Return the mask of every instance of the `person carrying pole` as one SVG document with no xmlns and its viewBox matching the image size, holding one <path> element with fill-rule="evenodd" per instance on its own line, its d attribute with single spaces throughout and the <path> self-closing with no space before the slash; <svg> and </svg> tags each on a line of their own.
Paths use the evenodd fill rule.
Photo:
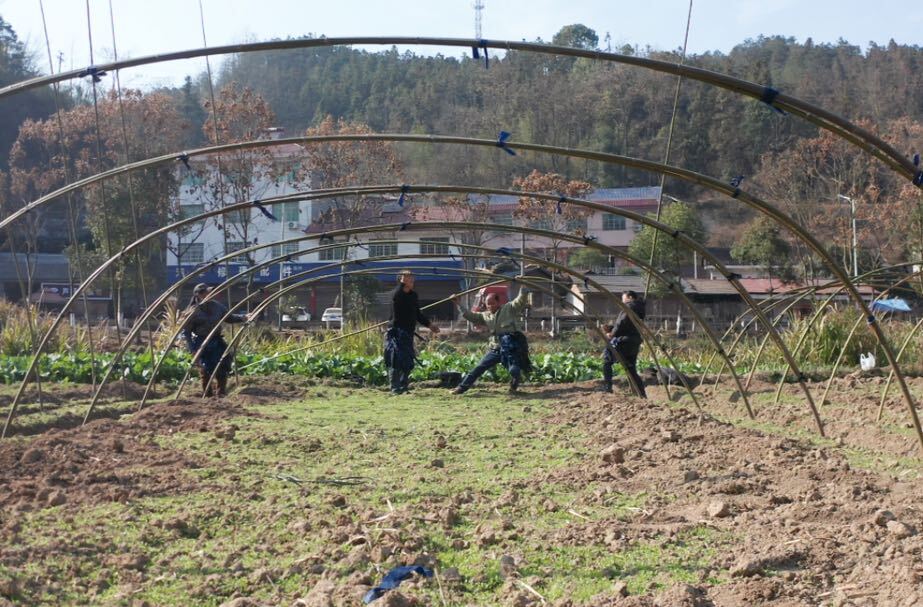
<svg viewBox="0 0 923 607">
<path fill-rule="evenodd" d="M 605 325 L 603 329 L 608 341 L 603 354 L 603 382 L 602 391 L 611 393 L 613 384 L 613 366 L 616 361 L 620 363 L 625 370 L 633 392 L 642 398 L 646 398 L 645 386 L 637 372 L 637 360 L 642 342 L 639 330 L 624 311 L 619 314 L 614 325 Z M 640 295 L 631 289 L 622 294 L 622 302 L 642 321 L 645 317 L 645 301 Z"/>
<path fill-rule="evenodd" d="M 192 354 L 201 349 L 198 365 L 204 395 L 210 397 L 214 394 L 209 380 L 214 373 L 217 386 L 217 396 L 224 396 L 227 392 L 227 380 L 231 364 L 231 357 L 222 358 L 227 348 L 227 343 L 224 339 L 219 328 L 206 343 L 205 340 L 227 312 L 227 307 L 218 300 L 206 298 L 211 291 L 211 287 L 203 282 L 194 287 L 192 301 L 188 309 L 189 317 L 182 332 L 188 348 Z M 231 314 L 223 321 L 233 324 L 251 322 L 250 315 Z"/>
<path fill-rule="evenodd" d="M 524 310 L 529 304 L 528 292 L 524 287 L 515 299 L 501 306 L 497 293 L 489 293 L 485 300 L 486 312 L 473 312 L 464 308 L 458 295 L 452 299 L 464 317 L 475 325 L 486 326 L 490 334 L 488 350 L 477 366 L 466 375 L 459 386 L 453 390 L 453 394 L 462 394 L 468 391 L 481 375 L 502 362 L 511 375 L 509 390 L 512 394 L 517 391 L 522 379 L 522 373 L 531 371 L 531 367 L 526 336 L 522 333 L 520 319 Z"/>
<path fill-rule="evenodd" d="M 409 391 L 409 377 L 416 360 L 413 340 L 418 323 L 428 328 L 433 335 L 437 335 L 440 329 L 420 311 L 418 294 L 414 291 L 415 275 L 409 270 L 404 270 L 398 276 L 398 284 L 392 295 L 392 308 L 390 320 L 390 327 L 386 333 L 384 355 L 384 360 L 389 372 L 390 388 L 392 394 L 401 394 Z"/>
</svg>

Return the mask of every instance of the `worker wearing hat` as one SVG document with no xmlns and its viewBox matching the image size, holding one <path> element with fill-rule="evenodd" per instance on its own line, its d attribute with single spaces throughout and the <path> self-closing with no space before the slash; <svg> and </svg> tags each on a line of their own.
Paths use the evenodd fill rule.
<svg viewBox="0 0 923 607">
<path fill-rule="evenodd" d="M 226 394 L 228 374 L 230 370 L 231 359 L 227 357 L 222 358 L 227 348 L 227 344 L 222 335 L 219 326 L 208 339 L 209 335 L 223 319 L 228 323 L 246 323 L 252 319 L 247 315 L 227 314 L 228 308 L 217 300 L 208 297 L 212 287 L 204 283 L 198 283 L 193 290 L 193 297 L 188 311 L 189 315 L 182 332 L 190 352 L 194 354 L 200 350 L 198 365 L 205 397 L 213 395 L 210 379 L 214 373 L 217 386 L 217 393 L 220 397 Z"/>
</svg>

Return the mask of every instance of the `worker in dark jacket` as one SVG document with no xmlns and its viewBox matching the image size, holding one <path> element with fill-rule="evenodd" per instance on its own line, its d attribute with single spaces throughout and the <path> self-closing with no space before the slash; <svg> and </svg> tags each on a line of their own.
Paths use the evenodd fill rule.
<svg viewBox="0 0 923 607">
<path fill-rule="evenodd" d="M 642 398 L 646 398 L 646 393 L 643 382 L 637 372 L 637 360 L 642 341 L 639 330 L 624 311 L 618 316 L 615 325 L 606 325 L 604 329 L 608 342 L 603 354 L 603 372 L 604 378 L 603 391 L 612 392 L 613 365 L 618 360 L 624 367 L 633 391 Z M 622 302 L 642 321 L 645 317 L 645 301 L 634 291 L 630 290 L 622 293 Z"/>
<path fill-rule="evenodd" d="M 222 335 L 220 328 L 205 342 L 211 331 L 217 326 L 228 310 L 225 305 L 216 300 L 206 298 L 212 288 L 204 283 L 200 283 L 193 289 L 193 299 L 189 309 L 189 317 L 183 329 L 183 334 L 189 351 L 194 354 L 201 349 L 201 353 L 198 360 L 199 371 L 205 396 L 213 396 L 210 379 L 214 373 L 217 386 L 217 395 L 222 396 L 226 395 L 228 374 L 230 370 L 231 361 L 230 357 L 221 358 L 227 349 L 227 344 Z M 229 323 L 244 323 L 250 321 L 250 317 L 246 315 L 230 314 L 223 321 Z"/>
<path fill-rule="evenodd" d="M 415 353 L 413 340 L 418 323 L 426 327 L 435 335 L 439 333 L 439 328 L 420 311 L 418 294 L 414 291 L 415 277 L 411 271 L 405 270 L 398 275 L 399 283 L 392 295 L 392 308 L 389 328 L 386 334 L 384 357 L 389 373 L 391 394 L 400 394 L 409 391 L 409 377 L 415 363 Z"/>
</svg>

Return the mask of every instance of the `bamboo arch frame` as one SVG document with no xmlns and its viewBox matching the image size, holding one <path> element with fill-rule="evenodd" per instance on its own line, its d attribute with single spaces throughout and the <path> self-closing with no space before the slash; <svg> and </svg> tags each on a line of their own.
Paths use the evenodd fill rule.
<svg viewBox="0 0 923 607">
<path fill-rule="evenodd" d="M 834 273 L 846 283 L 850 281 L 836 265 L 819 243 L 785 215 L 767 203 L 740 190 L 719 182 L 711 178 L 686 170 L 647 161 L 643 161 L 611 155 L 592 153 L 585 153 L 586 156 L 593 156 L 612 162 L 631 162 L 649 169 L 676 175 L 681 178 L 710 187 L 715 190 L 727 193 L 772 218 L 778 223 L 786 227 L 820 256 Z M 675 239 L 681 241 L 686 246 L 697 250 L 727 277 L 735 289 L 759 317 L 762 324 L 772 331 L 773 340 L 782 352 L 792 370 L 797 370 L 797 365 L 779 336 L 766 320 L 759 308 L 747 293 L 721 263 L 696 243 L 678 231 L 667 228 L 661 224 L 657 225 L 636 214 L 620 210 L 619 214 L 668 233 Z M 913 404 L 912 398 L 900 372 L 896 369 L 896 375 L 901 385 L 916 428 L 923 448 L 923 434 Z M 814 415 L 819 430 L 823 435 L 823 427 L 815 406 L 800 371 L 796 371 L 796 374 Z M 871 326 L 883 348 L 890 363 L 895 366 L 893 355 L 884 341 L 884 336 L 873 321 Z M 516 196 L 526 193 L 507 190 L 496 190 L 485 188 L 472 188 L 464 190 L 473 193 L 499 193 Z M 853 285 L 849 284 L 849 291 L 851 296 L 872 321 L 874 319 Z M 588 208 L 610 212 L 616 209 L 582 200 L 582 205 Z M 194 219 L 198 220 L 218 214 L 214 212 L 204 213 Z M 435 186 L 426 188 L 430 191 L 445 191 L 445 186 Z M 414 192 L 413 186 L 401 186 L 400 192 Z M 561 202 L 574 202 L 575 199 L 568 199 L 562 196 L 557 198 Z M 22 391 L 22 386 L 14 401 L 14 405 L 11 409 L 11 414 Z M 549 195 L 539 196 L 533 194 L 534 198 L 554 199 Z M 32 368 L 40 354 L 42 347 L 33 359 Z M 122 251 L 138 246 L 138 240 Z M 292 195 L 272 200 L 293 199 Z M 224 208 L 221 213 L 235 206 L 232 205 Z M 43 346 L 47 339 L 47 333 L 43 340 Z M 106 262 L 99 268 L 101 269 L 110 262 Z M 176 222 L 173 227 L 183 222 Z M 435 138 L 424 138 L 429 141 Z M 240 208 L 246 203 L 240 203 Z M 489 144 L 496 145 L 496 141 Z M 91 278 L 95 279 L 96 273 Z M 54 330 L 54 325 L 49 331 Z M 29 206 L 23 209 L 27 211 Z"/>
<path fill-rule="evenodd" d="M 787 228 L 799 239 L 818 254 L 832 272 L 846 284 L 850 281 L 818 242 L 783 213 L 767 203 L 734 187 L 698 173 L 659 163 L 610 154 L 531 144 L 512 144 L 513 147 L 596 160 L 672 175 L 722 193 L 728 194 L 767 216 Z M 497 147 L 497 141 L 458 137 L 389 135 L 365 135 L 293 138 L 216 146 L 195 150 L 194 154 L 213 153 L 224 150 L 257 148 L 286 143 L 301 143 L 331 141 L 404 141 L 465 144 Z M 155 158 L 120 167 L 66 186 L 35 201 L 0 223 L 2 228 L 19 215 L 62 194 L 87 184 L 139 166 L 148 166 L 177 158 L 174 154 Z M 913 405 L 913 400 L 899 371 L 897 376 L 914 421 L 920 443 L 923 449 L 923 433 Z M 735 287 L 763 325 L 768 327 L 768 322 L 746 293 L 737 283 Z M 795 374 L 813 410 L 815 405 L 799 370 Z M 302 192 L 269 199 L 264 201 L 302 200 Z M 865 307 L 858 292 L 849 284 L 850 295 L 860 308 Z M 785 346 L 774 330 L 769 332 L 776 346 L 783 350 Z M 790 368 L 797 369 L 797 365 L 791 355 L 783 354 Z M 893 366 L 893 356 L 888 346 L 882 345 L 888 359 Z M 883 343 L 883 334 L 873 326 L 878 342 Z M 814 416 L 821 434 L 823 431 L 819 415 Z M 707 255 L 702 256 L 711 260 L 717 268 L 722 265 Z M 867 318 L 874 318 L 870 310 L 864 308 Z M 401 192 L 413 192 L 408 186 L 402 186 Z M 355 193 L 361 192 L 364 188 L 354 188 Z M 611 213 L 613 208 L 607 208 L 601 209 Z M 726 277 L 733 273 L 724 271 Z M 522 192 L 511 192 L 516 196 Z"/>
<path fill-rule="evenodd" d="M 348 235 L 376 231 L 393 232 L 401 228 L 403 224 L 356 228 L 328 233 L 324 235 L 311 235 L 286 239 L 275 242 L 254 245 L 215 259 L 197 268 L 182 278 L 161 294 L 136 321 L 133 328 L 111 362 L 101 384 L 105 384 L 131 340 L 140 328 L 171 295 L 181 289 L 183 285 L 211 267 L 220 264 L 227 259 L 242 252 L 253 252 L 276 244 L 295 243 L 325 236 Z M 710 327 L 693 304 L 677 286 L 643 261 L 621 251 L 596 243 L 590 243 L 595 247 L 639 265 L 673 289 L 693 315 L 705 329 L 710 339 L 721 356 L 727 358 Z M 242 272 L 228 278 L 214 290 L 220 292 L 242 278 L 265 267 L 290 259 L 294 254 L 286 254 L 256 264 Z M 276 284 L 290 280 L 299 276 L 338 267 L 344 263 L 333 263 L 280 279 L 264 287 L 269 290 Z M 657 341 L 654 333 L 649 331 L 646 340 L 651 351 L 662 350 L 672 365 L 677 366 L 670 355 Z M 347 242 L 319 246 L 299 252 L 298 256 L 321 250 L 346 246 L 356 246 L 356 242 Z M 508 256 L 527 260 L 541 266 L 548 266 L 549 262 L 540 258 L 521 254 L 511 251 Z M 143 406 L 162 361 L 166 355 L 166 351 L 155 365 L 141 402 Z M 552 233 L 546 231 L 525 229 L 512 226 L 501 226 L 508 231 L 516 233 L 524 230 L 529 232 L 547 236 Z M 496 255 L 496 251 L 490 248 L 473 245 L 453 244 L 453 247 L 484 251 Z M 739 378 L 735 375 L 735 380 L 741 392 L 749 415 L 753 415 L 747 396 L 740 383 Z M 645 325 L 615 297 L 616 304 L 622 309 L 640 326 Z M 417 223 L 406 228 L 412 230 L 427 229 L 433 225 L 446 225 L 441 223 L 437 224 Z M 101 389 L 95 393 L 84 421 L 86 421 L 100 394 Z M 557 269 L 578 277 L 584 276 L 556 263 Z M 563 238 L 576 243 L 584 242 L 580 237 L 571 236 Z M 178 329 L 168 342 L 172 344 L 178 336 L 181 329 Z M 596 285 L 601 292 L 612 295 L 606 288 Z M 366 260 L 360 259 L 348 262 L 360 264 Z M 242 301 L 228 311 L 230 313 L 245 301 Z M 399 242 L 412 242 L 416 245 L 417 241 L 395 241 Z M 470 227 L 481 224 L 464 224 Z M 444 254 L 433 257 L 445 258 Z M 452 257 L 463 257 L 461 254 Z M 692 398 L 697 400 L 693 393 Z M 271 292 L 270 297 L 275 298 Z"/>
<path fill-rule="evenodd" d="M 282 295 L 305 285 L 324 280 L 327 276 L 320 276 L 298 281 L 291 285 L 272 294 L 258 305 L 256 309 L 259 311 L 263 309 Z M 357 259 L 355 260 L 344 260 L 337 264 L 340 268 L 341 275 L 345 276 L 348 275 L 373 273 L 381 273 L 382 268 L 371 268 L 346 272 L 341 269 L 348 265 L 362 265 L 367 259 Z M 650 337 L 659 350 L 664 353 L 670 364 L 675 366 L 675 362 L 672 358 L 668 351 L 656 338 L 655 334 L 645 327 L 643 330 L 647 335 L 645 341 Z M 457 273 L 460 275 L 477 275 L 497 278 L 497 274 L 489 272 L 465 270 L 463 269 L 450 269 L 449 273 Z M 527 281 L 524 277 L 516 277 L 516 282 L 520 282 L 533 288 L 552 293 L 551 289 L 546 289 L 537 285 L 540 282 L 529 276 Z M 231 354 L 237 342 L 243 334 L 243 330 L 234 335 L 228 345 L 227 349 L 220 359 L 219 364 Z M 191 365 L 176 391 L 175 398 L 178 398 L 190 374 L 192 368 Z M 701 415 L 702 409 L 698 399 L 688 384 L 684 384 Z M 396 254 L 395 256 L 381 256 L 368 259 L 370 262 L 392 259 L 398 260 L 404 257 Z M 233 305 L 226 315 L 222 317 L 221 322 L 236 309 L 245 303 L 248 298 L 244 298 L 244 300 L 240 301 Z M 206 343 L 220 329 L 218 325 L 209 334 L 205 339 Z M 618 299 L 615 295 L 610 292 L 604 290 L 603 293 L 614 300 Z M 637 390 L 631 377 L 626 375 L 633 391 Z M 633 322 L 637 321 L 639 328 L 643 325 L 643 321 L 634 315 Z M 217 366 L 209 378 L 209 384 L 215 376 L 217 372 Z M 413 262 L 408 262 L 405 267 L 413 268 L 426 266 L 414 266 Z M 461 255 L 460 257 L 471 257 L 480 258 L 479 256 Z M 394 266 L 394 271 L 399 271 L 402 266 Z M 660 368 L 655 354 L 654 359 L 655 364 Z M 433 257 L 444 257 L 440 255 L 433 255 Z M 597 327 L 597 331 L 601 334 L 601 330 Z M 306 274 L 310 272 L 304 272 L 300 274 Z M 195 353 L 198 355 L 201 349 Z M 360 331 L 353 334 L 362 333 Z M 467 289 L 470 291 L 475 289 Z"/>
<path fill-rule="evenodd" d="M 723 349 L 715 333 L 693 303 L 677 284 L 664 275 L 644 260 L 633 256 L 626 252 L 590 241 L 587 246 L 598 249 L 636 265 L 647 272 L 670 289 L 690 312 L 693 317 L 703 328 L 708 339 L 714 347 L 716 355 L 721 356 L 732 369 L 732 375 L 743 398 L 749 416 L 753 419 L 753 414 L 745 388 L 740 382 L 727 353 Z M 574 272 L 567 267 L 559 264 L 551 264 L 547 260 L 511 251 L 507 254 L 513 258 L 526 260 L 541 266 L 553 267 L 562 272 L 581 278 L 587 278 L 587 284 L 596 283 L 585 276 Z M 455 244 L 450 246 L 475 250 L 482 250 L 497 255 L 496 251 L 489 248 L 472 245 Z M 515 233 L 532 233 L 525 230 L 510 225 L 496 231 L 507 231 Z M 584 241 L 580 237 L 556 235 L 560 239 L 579 244 Z M 280 256 L 257 265 L 251 270 L 255 270 L 264 265 L 270 265 L 279 261 L 286 256 Z M 616 305 L 634 320 L 634 314 L 618 301 Z M 299 242 L 306 239 L 302 237 L 297 237 L 278 242 Z M 221 285 L 231 282 L 252 269 L 230 278 Z M 275 356 L 279 357 L 300 351 L 296 349 Z M 267 245 L 257 245 L 246 250 L 257 250 Z M 408 241 L 385 240 L 380 242 L 396 242 L 400 243 Z M 266 288 L 271 288 L 282 280 L 269 284 Z M 464 224 L 470 228 L 481 224 Z M 609 293 L 608 289 L 601 288 L 602 293 Z M 364 229 L 363 231 L 377 231 L 372 229 Z M 671 360 L 671 365 L 676 367 L 675 363 Z M 654 350 L 652 346 L 648 344 L 649 349 Z M 412 225 L 407 229 L 413 229 Z M 651 335 L 657 335 L 651 331 Z M 234 252 L 239 255 L 240 251 Z M 309 249 L 308 252 L 316 249 Z M 458 223 L 453 225 L 462 225 Z"/>
<path fill-rule="evenodd" d="M 519 196 L 523 195 L 556 202 L 566 202 L 587 208 L 621 215 L 666 233 L 697 251 L 727 275 L 730 281 L 749 305 L 754 305 L 749 296 L 720 261 L 693 240 L 670 227 L 635 213 L 584 200 L 545 194 L 496 189 L 455 186 L 403 186 L 395 186 L 330 189 L 264 199 L 263 203 L 268 204 L 295 199 L 303 200 L 334 196 L 344 193 L 363 193 L 432 192 L 462 192 L 486 195 L 498 194 Z M 163 227 L 132 243 L 97 268 L 74 292 L 44 336 L 37 352 L 33 357 L 30 368 L 13 399 L 1 439 L 6 432 L 27 384 L 27 378 L 31 375 L 48 340 L 75 299 L 110 265 L 121 257 L 149 239 L 163 235 L 187 224 L 196 222 L 221 214 L 249 208 L 253 202 L 242 202 L 206 212 Z M 807 387 L 801 382 L 819 430 L 823 436 L 823 426 Z M 534 230 L 535 235 L 560 236 L 553 232 Z M 785 346 L 777 334 L 775 341 L 784 350 Z M 788 355 L 787 359 L 797 370 L 797 363 Z M 449 225 L 445 221 L 437 225 Z M 768 330 L 774 330 L 767 325 Z"/>
<path fill-rule="evenodd" d="M 592 285 L 616 304 L 619 309 L 623 311 L 642 332 L 642 338 L 647 344 L 650 352 L 661 351 L 672 367 L 677 368 L 677 364 L 670 353 L 660 342 L 655 333 L 648 328 L 642 319 L 638 318 L 631 309 L 621 302 L 621 300 L 610 291 L 587 277 L 565 266 L 538 257 L 511 252 L 506 256 L 523 261 L 527 261 L 543 267 L 548 267 L 568 274 L 574 277 L 585 279 L 588 285 Z M 351 259 L 306 271 L 279 280 L 267 286 L 268 288 L 285 281 L 332 267 L 339 268 L 341 272 L 344 266 L 352 264 L 361 265 L 368 261 L 395 259 L 402 259 L 409 256 L 396 255 L 398 256 L 381 256 L 371 259 Z M 258 305 L 258 309 L 262 309 L 289 290 L 293 289 L 303 284 L 300 282 L 295 285 L 276 292 L 270 291 L 270 295 Z M 487 247 L 463 244 L 454 246 L 475 251 L 480 251 L 496 255 L 496 250 Z M 697 408 L 701 411 L 701 406 L 690 385 L 683 381 L 682 383 L 693 400 Z M 232 306 L 221 320 L 222 321 L 254 295 L 250 295 Z M 402 243 L 411 243 L 415 244 L 419 241 L 382 240 L 375 242 Z M 230 279 L 219 285 L 218 289 L 229 288 L 234 281 Z M 460 254 L 453 257 L 482 259 L 483 256 Z M 670 286 L 674 283 L 657 273 L 657 278 Z M 697 311 L 691 303 L 686 300 L 693 314 L 697 314 Z M 222 361 L 232 349 L 233 342 L 221 359 Z M 752 414 L 745 394 L 744 401 L 747 406 L 748 413 Z M 282 355 L 290 355 L 300 350 L 296 350 L 282 353 Z M 386 228 L 393 226 L 385 226 L 385 230 L 367 230 L 370 231 L 391 231 Z M 659 362 L 655 356 L 654 361 L 655 365 L 660 368 Z M 484 272 L 475 272 L 472 274 L 485 276 Z M 211 337 L 214 331 L 205 338 L 206 343 Z M 431 257 L 444 258 L 444 255 L 434 255 Z M 271 260 L 263 263 L 273 263 L 277 260 Z M 487 273 L 486 276 L 497 276 L 492 273 Z M 303 238 L 289 240 L 297 241 L 304 240 Z M 427 257 L 423 254 L 418 257 Z M 242 275 L 238 274 L 234 279 Z M 582 312 L 580 316 L 586 316 Z M 580 241 L 576 238 L 575 243 Z M 717 348 L 718 343 L 714 342 Z"/>
<path fill-rule="evenodd" d="M 733 187 L 701 174 L 681 168 L 619 155 L 532 144 L 512 144 L 515 148 L 596 160 L 666 174 L 700 185 L 740 200 L 786 227 L 798 238 L 821 255 L 835 273 L 840 272 L 838 268 L 817 243 L 786 216 L 770 205 Z M 497 141 L 458 137 L 398 135 L 385 134 L 381 135 L 367 135 L 312 137 L 305 137 L 212 146 L 192 151 L 193 155 L 212 153 L 234 149 L 249 149 L 289 143 L 305 143 L 331 141 L 400 141 L 463 144 L 497 147 Z M 178 156 L 170 154 L 120 167 L 71 184 L 34 201 L 13 215 L 0 222 L 1 229 L 22 214 L 60 195 L 102 179 L 136 168 L 153 165 L 172 160 L 189 158 L 189 152 Z M 275 202 L 304 199 L 302 192 L 270 199 Z M 736 289 L 758 317 L 760 313 L 747 294 L 736 285 Z M 813 401 L 799 371 L 798 376 L 802 388 L 813 410 Z M 774 343 L 780 347 L 785 348 L 778 336 L 773 336 Z M 784 356 L 790 366 L 797 367 L 791 356 Z M 819 429 L 823 433 L 819 416 L 814 415 Z M 905 391 L 905 399 L 912 402 L 909 391 Z M 923 430 L 918 434 L 923 448 Z M 769 323 L 763 318 L 758 318 L 765 327 Z M 861 307 L 861 299 L 856 291 L 855 296 Z M 360 187 L 353 190 L 358 193 L 366 190 Z M 722 266 L 716 260 L 712 260 L 716 267 Z M 703 258 L 712 259 L 707 255 L 703 250 Z M 731 272 L 724 272 L 725 276 L 732 276 Z M 611 208 L 601 209 L 611 213 Z"/>
<path fill-rule="evenodd" d="M 789 352 L 781 338 L 737 279 L 724 265 L 701 245 L 681 232 L 654 220 L 629 211 L 575 198 L 530 192 L 523 192 L 499 189 L 456 186 L 402 186 L 372 186 L 323 190 L 264 199 L 262 203 L 273 204 L 286 200 L 299 200 L 333 196 L 345 193 L 384 193 L 445 192 L 497 195 L 526 196 L 556 202 L 565 202 L 593 210 L 608 212 L 628 218 L 666 233 L 687 247 L 695 250 L 722 272 L 758 317 L 761 323 L 773 335 L 773 340 L 796 375 L 810 407 L 820 434 L 824 434 L 822 421 L 796 362 Z M 100 266 L 74 293 L 44 336 L 38 352 L 33 358 L 27 377 L 34 369 L 37 361 L 49 338 L 76 297 L 112 263 L 147 240 L 173 230 L 186 224 L 203 220 L 209 217 L 251 207 L 252 200 L 215 209 L 161 228 L 132 243 Z M 809 246 L 814 246 L 819 253 L 824 253 L 820 245 L 790 220 L 768 204 L 745 195 L 737 190 L 737 197 L 778 220 L 804 239 Z M 12 402 L 6 429 L 27 383 L 25 378 Z M 860 305 L 865 305 L 853 287 L 851 291 Z M 697 176 L 707 182 L 714 182 L 711 178 Z M 691 173 L 682 169 L 672 169 L 680 173 Z M 841 272 L 831 260 L 831 264 L 836 272 Z M 916 421 L 916 412 L 911 410 Z M 723 183 L 720 188 L 728 188 Z M 450 224 L 442 221 L 443 226 Z"/>
<path fill-rule="evenodd" d="M 578 57 L 630 65 L 701 82 L 759 100 L 776 109 L 791 113 L 850 142 L 880 160 L 919 187 L 923 187 L 923 173 L 911 161 L 882 139 L 833 113 L 793 96 L 787 95 L 772 88 L 704 69 L 647 58 L 622 55 L 614 53 L 518 41 L 486 40 L 428 37 L 333 37 L 329 38 L 306 38 L 205 47 L 105 63 L 78 70 L 72 70 L 52 75 L 33 78 L 0 88 L 0 98 L 38 87 L 110 71 L 169 61 L 226 54 L 356 45 L 372 45 L 443 46 L 479 49 L 514 50 L 559 56 Z"/>
</svg>

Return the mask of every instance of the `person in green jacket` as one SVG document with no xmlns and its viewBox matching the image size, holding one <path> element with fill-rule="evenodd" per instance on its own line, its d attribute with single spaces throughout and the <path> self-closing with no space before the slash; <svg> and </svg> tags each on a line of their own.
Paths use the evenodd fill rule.
<svg viewBox="0 0 923 607">
<path fill-rule="evenodd" d="M 531 364 L 529 360 L 527 339 L 521 330 L 520 319 L 524 310 L 529 304 L 528 292 L 523 288 L 515 299 L 501 306 L 497 293 L 490 293 L 485 300 L 487 310 L 483 312 L 473 312 L 464 308 L 458 296 L 453 299 L 464 318 L 476 325 L 487 327 L 490 335 L 488 351 L 474 369 L 467 373 L 459 386 L 453 390 L 453 394 L 463 394 L 472 386 L 481 375 L 502 362 L 511 375 L 509 392 L 516 392 L 522 379 L 522 373 L 531 371 Z"/>
</svg>

